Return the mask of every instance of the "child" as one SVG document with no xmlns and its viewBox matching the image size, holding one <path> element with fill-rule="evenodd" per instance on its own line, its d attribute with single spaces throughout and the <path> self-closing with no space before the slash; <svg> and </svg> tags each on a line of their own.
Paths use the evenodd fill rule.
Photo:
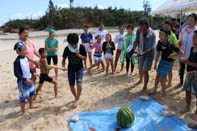
<svg viewBox="0 0 197 131">
<path fill-rule="evenodd" d="M 134 64 L 132 60 L 133 59 L 135 58 L 131 55 L 133 54 L 127 53 L 128 46 L 129 48 L 133 48 L 133 46 L 135 39 L 135 34 L 133 34 L 134 27 L 132 25 L 128 25 L 127 28 L 128 33 L 125 35 L 124 39 L 124 43 L 122 47 L 121 62 L 123 65 L 126 57 L 126 71 L 128 76 L 129 72 L 129 67 L 131 62 L 131 75 L 132 75 L 134 68 Z M 123 68 L 120 69 L 123 70 Z"/>
<path fill-rule="evenodd" d="M 157 48 L 157 52 L 155 60 L 154 68 L 155 70 L 157 69 L 157 74 L 156 77 L 155 81 L 154 92 L 150 93 L 150 95 L 155 94 L 157 90 L 159 82 L 161 83 L 162 89 L 162 98 L 166 96 L 166 78 L 173 64 L 174 59 L 172 58 L 175 56 L 182 55 L 183 53 L 180 49 L 170 42 L 168 40 L 168 36 L 170 35 L 170 31 L 166 29 L 161 29 L 159 33 L 159 36 L 160 40 L 158 42 Z M 157 68 L 157 64 L 160 56 L 161 56 L 161 59 L 159 64 Z M 174 53 L 175 52 L 177 53 Z"/>
<path fill-rule="evenodd" d="M 191 104 L 192 94 L 191 96 L 192 92 L 196 97 L 197 99 L 197 82 L 196 84 L 197 78 L 196 72 L 197 70 L 197 65 L 196 67 L 197 61 L 197 31 L 195 31 L 193 37 L 193 46 L 195 46 L 191 48 L 190 54 L 188 59 L 186 59 L 182 57 L 181 57 L 180 61 L 186 64 L 187 64 L 187 71 L 188 73 L 186 77 L 184 85 L 184 89 L 186 92 L 186 109 L 181 112 L 181 113 L 185 113 L 190 111 L 191 109 Z M 197 104 L 196 106 L 196 110 L 195 114 L 197 114 Z"/>
<path fill-rule="evenodd" d="M 17 52 L 18 56 L 15 61 L 14 64 L 14 73 L 17 78 L 17 82 L 19 91 L 19 97 L 20 103 L 22 114 L 23 116 L 25 113 L 25 102 L 29 101 L 29 108 L 31 109 L 36 108 L 38 107 L 33 107 L 32 100 L 34 94 L 35 96 L 35 88 L 33 83 L 32 78 L 33 71 L 31 71 L 29 66 L 28 59 L 26 56 L 27 52 L 26 43 L 24 42 L 19 42 L 15 44 L 14 49 Z"/>
<path fill-rule="evenodd" d="M 49 75 L 48 77 L 48 71 L 53 68 L 49 68 L 48 65 L 47 61 L 46 57 L 47 59 L 47 54 L 45 49 L 44 48 L 40 48 L 39 51 L 38 51 L 41 57 L 40 60 L 40 74 L 41 72 L 40 77 L 40 79 L 38 87 L 36 90 L 36 94 L 34 98 L 35 100 L 36 98 L 36 97 L 41 89 L 45 81 L 49 82 L 53 84 L 54 84 L 54 89 L 55 97 L 57 97 L 57 89 L 58 91 L 57 87 L 58 89 L 57 85 L 57 81 L 53 80 L 53 77 L 52 79 Z"/>
<path fill-rule="evenodd" d="M 75 107 L 77 107 L 78 101 L 80 97 L 82 89 L 83 70 L 83 63 L 82 61 L 86 59 L 86 53 L 85 48 L 84 46 L 79 44 L 79 38 L 77 34 L 75 33 L 72 33 L 67 36 L 68 45 L 65 49 L 63 55 L 62 65 L 65 69 L 65 63 L 67 56 L 68 58 L 68 77 L 70 88 L 70 89 L 72 93 L 75 98 L 75 101 L 73 105 Z M 75 81 L 77 84 L 77 91 L 75 88 Z"/>
<path fill-rule="evenodd" d="M 124 43 L 124 27 L 123 26 L 119 26 L 119 34 L 116 35 L 115 42 L 119 44 L 118 45 L 115 59 L 115 67 L 114 65 L 115 68 L 115 72 L 116 70 L 118 61 L 121 53 L 122 47 Z M 123 69 L 124 64 L 121 64 L 121 69 Z"/>
<path fill-rule="evenodd" d="M 113 51 L 115 50 L 115 46 L 113 40 L 112 42 L 111 34 L 107 34 L 106 37 L 106 42 L 103 43 L 103 47 L 102 48 L 104 49 L 102 49 L 104 53 L 104 55 L 106 62 L 106 76 L 108 76 L 109 63 L 111 65 L 112 73 L 113 75 L 114 71 L 113 58 Z"/>
<path fill-rule="evenodd" d="M 90 46 L 93 41 L 93 37 L 91 33 L 89 32 L 88 31 L 88 26 L 86 25 L 85 24 L 83 28 L 84 32 L 83 35 L 82 33 L 80 37 L 83 45 L 85 46 L 85 49 L 88 54 L 90 65 L 91 67 L 92 65 L 92 55 Z M 87 60 L 84 60 L 85 68 L 86 69 L 87 68 L 86 61 Z"/>
<path fill-rule="evenodd" d="M 91 48 L 91 49 L 95 48 L 94 58 L 95 62 L 95 64 L 91 66 L 88 70 L 89 73 L 91 69 L 99 65 L 100 62 L 103 68 L 103 72 L 105 68 L 103 61 L 102 53 L 102 49 L 101 36 L 99 35 L 96 36 L 97 42 L 95 43 L 94 44 Z"/>
<path fill-rule="evenodd" d="M 58 49 L 58 45 L 59 41 L 58 40 L 55 36 L 56 36 L 55 31 L 54 29 L 51 29 L 47 32 L 49 32 L 49 36 L 45 41 L 45 48 L 47 51 L 47 61 L 50 66 L 51 64 L 51 59 L 53 60 L 53 64 L 56 65 L 58 64 L 58 57 L 57 53 Z M 55 69 L 55 78 L 57 81 L 58 73 L 58 69 Z"/>
</svg>

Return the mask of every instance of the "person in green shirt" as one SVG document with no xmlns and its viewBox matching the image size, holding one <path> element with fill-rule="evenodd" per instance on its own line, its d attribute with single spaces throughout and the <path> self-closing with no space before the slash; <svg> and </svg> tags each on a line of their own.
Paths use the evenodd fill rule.
<svg viewBox="0 0 197 131">
<path fill-rule="evenodd" d="M 59 41 L 58 40 L 55 36 L 56 36 L 55 30 L 53 29 L 51 29 L 47 32 L 49 32 L 49 36 L 50 37 L 46 38 L 45 43 L 45 48 L 47 51 L 47 61 L 50 66 L 51 64 L 51 59 L 53 60 L 53 64 L 57 66 L 58 62 L 58 57 L 57 53 L 58 49 L 58 45 Z M 57 81 L 58 72 L 57 68 L 56 70 L 55 68 L 55 78 Z"/>
<path fill-rule="evenodd" d="M 174 44 L 177 48 L 178 46 L 178 41 L 176 35 L 172 32 L 172 26 L 173 26 L 171 21 L 166 21 L 163 27 L 164 28 L 169 30 L 170 32 L 171 30 L 171 32 L 168 38 L 171 43 Z M 172 72 L 173 66 L 172 67 L 168 74 L 168 82 L 167 87 L 171 87 L 172 85 L 171 86 L 173 74 Z M 173 58 L 175 62 L 176 58 L 176 57 Z"/>
</svg>

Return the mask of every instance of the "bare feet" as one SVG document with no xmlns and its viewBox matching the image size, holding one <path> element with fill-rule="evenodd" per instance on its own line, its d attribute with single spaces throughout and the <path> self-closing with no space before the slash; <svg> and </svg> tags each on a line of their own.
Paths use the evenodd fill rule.
<svg viewBox="0 0 197 131">
<path fill-rule="evenodd" d="M 145 93 L 147 89 L 145 88 L 144 87 L 141 91 L 141 93 Z"/>
<path fill-rule="evenodd" d="M 75 100 L 73 104 L 73 107 L 76 108 L 77 108 L 78 104 L 78 100 Z"/>
<path fill-rule="evenodd" d="M 38 106 L 31 106 L 33 107 L 29 107 L 29 109 L 36 109 L 41 107 Z"/>
<path fill-rule="evenodd" d="M 188 127 L 189 125 L 189 128 L 193 128 L 197 129 L 197 124 L 195 124 L 189 123 Z"/>
<path fill-rule="evenodd" d="M 182 87 L 184 85 L 180 83 L 175 87 Z"/>
<path fill-rule="evenodd" d="M 191 118 L 192 119 L 196 121 L 197 121 L 197 115 L 195 114 L 196 115 L 192 115 Z"/>
<path fill-rule="evenodd" d="M 184 114 L 190 112 L 192 110 L 189 108 L 187 108 L 183 110 L 179 113 Z"/>
<path fill-rule="evenodd" d="M 154 95 L 158 92 L 155 90 L 153 91 L 148 93 L 148 95 Z"/>
<path fill-rule="evenodd" d="M 134 84 L 137 85 L 138 85 L 142 83 L 142 81 L 140 80 L 136 83 Z"/>
<path fill-rule="evenodd" d="M 167 88 L 168 88 L 172 87 L 172 85 L 168 83 Z"/>
</svg>

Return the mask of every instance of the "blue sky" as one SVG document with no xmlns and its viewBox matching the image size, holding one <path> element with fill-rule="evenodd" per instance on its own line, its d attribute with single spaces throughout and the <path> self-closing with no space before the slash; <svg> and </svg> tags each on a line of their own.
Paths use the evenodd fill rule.
<svg viewBox="0 0 197 131">
<path fill-rule="evenodd" d="M 15 19 L 34 18 L 36 19 L 42 16 L 45 12 L 48 7 L 48 4 L 49 0 L 0 0 L 0 25 L 4 25 L 3 24 L 11 19 L 11 20 Z M 80 6 L 81 7 L 95 7 L 96 5 L 100 8 L 106 8 L 110 6 L 114 7 L 127 9 L 134 10 L 143 10 L 143 0 L 74 0 L 73 6 L 76 7 Z M 53 0 L 54 4 L 59 6 L 62 7 L 69 7 L 69 0 Z M 152 6 L 152 10 L 156 9 L 159 6 L 167 0 L 149 0 Z"/>
</svg>

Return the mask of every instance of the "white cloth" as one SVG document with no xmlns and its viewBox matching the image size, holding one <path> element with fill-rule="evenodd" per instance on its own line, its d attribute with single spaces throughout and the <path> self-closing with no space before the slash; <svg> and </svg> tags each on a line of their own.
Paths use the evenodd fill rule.
<svg viewBox="0 0 197 131">
<path fill-rule="evenodd" d="M 184 55 L 183 55 L 185 59 L 188 59 L 190 55 L 191 48 L 193 47 L 193 39 L 194 31 L 197 30 L 197 26 L 196 26 L 193 28 L 188 28 L 188 26 L 186 26 L 181 32 L 180 37 L 180 41 L 182 41 L 182 45 L 181 49 L 184 51 Z"/>
<path fill-rule="evenodd" d="M 112 54 L 107 53 L 104 55 L 105 59 L 113 59 L 113 58 Z"/>
<path fill-rule="evenodd" d="M 90 52 L 91 52 L 90 43 L 84 43 L 85 49 L 87 53 Z"/>
<path fill-rule="evenodd" d="M 24 78 L 29 79 L 33 76 L 31 74 L 30 71 L 29 63 L 27 57 L 22 58 L 20 60 L 20 64 L 22 72 Z"/>
<path fill-rule="evenodd" d="M 98 30 L 97 30 L 95 34 L 95 38 L 98 34 L 99 35 L 101 36 L 101 41 L 102 43 L 105 42 L 105 38 L 107 33 L 109 33 L 105 30 L 102 31 Z M 95 40 L 94 42 L 96 42 L 96 37 Z"/>
<path fill-rule="evenodd" d="M 122 50 L 122 47 L 124 43 L 124 34 L 117 34 L 115 38 L 115 43 L 118 43 L 118 47 L 117 48 L 118 50 Z M 123 41 L 120 41 L 120 39 L 123 39 Z"/>
<path fill-rule="evenodd" d="M 79 42 L 76 48 L 72 48 L 68 42 L 68 46 L 69 50 L 73 53 L 75 53 L 79 50 L 80 46 L 80 44 Z"/>
</svg>

